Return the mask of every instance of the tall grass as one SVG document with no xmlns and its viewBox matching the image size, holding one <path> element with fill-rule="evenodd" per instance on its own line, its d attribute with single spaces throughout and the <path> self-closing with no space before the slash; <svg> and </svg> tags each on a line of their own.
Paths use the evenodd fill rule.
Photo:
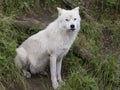
<svg viewBox="0 0 120 90">
<path fill-rule="evenodd" d="M 103 52 L 101 53 L 102 49 L 103 51 L 102 47 L 103 47 L 101 43 L 102 43 L 101 39 L 102 33 L 101 31 L 105 25 L 99 24 L 90 24 L 84 21 L 82 21 L 81 30 L 82 30 L 79 35 L 75 43 L 76 44 L 80 46 L 80 48 L 83 47 L 89 51 L 90 52 L 92 52 L 93 56 L 96 56 L 91 60 L 85 60 L 81 59 L 73 54 L 73 50 L 71 50 L 75 48 L 72 48 L 69 53 L 65 59 L 67 61 L 64 61 L 65 65 L 64 64 L 63 68 L 68 68 L 66 69 L 68 70 L 64 69 L 64 71 L 69 74 L 65 75 L 68 76 L 66 82 L 66 86 L 64 86 L 60 89 L 63 90 L 100 90 L 119 90 L 120 86 L 119 87 L 120 81 L 120 72 L 119 70 L 120 66 L 118 63 L 119 59 L 119 55 L 117 52 L 113 54 L 114 53 L 109 52 L 107 53 Z M 111 31 L 114 33 L 115 32 L 115 30 Z M 113 27 L 115 26 L 117 25 L 113 25 Z M 67 70 L 69 72 L 66 72 Z M 79 52 L 79 47 L 78 50 Z M 116 38 L 118 38 L 117 36 Z"/>
<path fill-rule="evenodd" d="M 36 28 L 38 27 L 31 26 L 31 29 L 30 29 L 26 29 L 15 26 L 14 23 L 15 21 L 14 16 L 5 16 L 1 15 L 0 20 L 0 87 L 4 89 L 4 88 L 8 90 L 11 88 L 17 87 L 22 90 L 26 90 L 27 89 L 27 85 L 26 84 L 23 76 L 20 70 L 17 69 L 14 64 L 14 60 L 16 53 L 15 51 L 16 49 L 19 45 L 20 44 L 31 35 L 39 31 L 40 29 Z M 32 31 L 30 30 L 33 29 L 35 30 Z"/>
<path fill-rule="evenodd" d="M 111 55 L 107 55 L 105 56 L 103 57 L 105 58 L 96 57 L 96 59 L 88 63 L 90 64 L 87 65 L 87 68 L 88 74 L 89 74 L 93 77 L 96 77 L 97 79 L 98 84 L 99 82 L 99 88 L 102 88 L 104 90 L 114 90 L 114 88 L 118 88 L 119 86 L 119 77 L 120 79 L 119 74 L 120 74 L 119 70 L 119 66 L 117 62 L 118 62 L 118 57 Z M 88 68 L 88 67 L 92 67 L 90 68 Z"/>
<path fill-rule="evenodd" d="M 34 0 L 3 0 L 2 4 L 3 6 L 3 13 L 7 15 L 12 15 L 10 14 L 14 15 L 12 14 L 17 14 L 20 13 L 18 14 L 23 13 L 21 11 L 25 9 L 30 9 L 28 8 L 33 7 L 34 3 Z"/>
<path fill-rule="evenodd" d="M 96 78 L 92 77 L 89 76 L 83 66 L 81 66 L 81 61 L 83 60 L 73 55 L 72 50 L 71 50 L 65 59 L 64 61 L 63 59 L 63 74 L 64 72 L 63 76 L 67 79 L 65 79 L 65 86 L 63 86 L 59 89 L 62 90 L 98 90 L 98 87 L 96 82 Z"/>
<path fill-rule="evenodd" d="M 22 85 L 23 89 L 24 87 L 25 89 L 24 80 L 19 71 L 19 70 L 16 69 L 14 65 L 15 49 L 17 45 L 17 39 L 16 37 L 21 34 L 16 32 L 18 31 L 16 30 L 15 30 L 12 24 L 15 22 L 13 20 L 11 15 L 11 17 L 7 17 L 3 16 L 5 17 L 0 18 L 0 84 L 2 88 L 7 88 L 5 89 L 13 88 L 11 87 L 15 84 L 19 86 L 20 85 Z"/>
</svg>

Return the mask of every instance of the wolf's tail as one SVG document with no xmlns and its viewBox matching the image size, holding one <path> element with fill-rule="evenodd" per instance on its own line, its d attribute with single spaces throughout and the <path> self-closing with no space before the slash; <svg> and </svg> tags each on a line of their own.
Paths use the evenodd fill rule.
<svg viewBox="0 0 120 90">
<path fill-rule="evenodd" d="M 18 48 L 17 47 L 16 52 L 17 54 L 15 58 L 15 65 L 21 69 L 27 62 L 27 54 L 24 48 L 22 47 Z"/>
</svg>

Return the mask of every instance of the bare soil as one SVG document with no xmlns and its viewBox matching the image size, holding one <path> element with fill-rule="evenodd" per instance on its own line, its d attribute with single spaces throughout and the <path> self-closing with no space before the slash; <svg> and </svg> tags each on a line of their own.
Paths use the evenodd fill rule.
<svg viewBox="0 0 120 90">
<path fill-rule="evenodd" d="M 53 90 L 51 86 L 51 82 L 50 77 L 49 75 L 45 76 L 37 75 L 33 75 L 32 78 L 28 79 L 26 79 L 28 87 L 28 90 Z"/>
</svg>

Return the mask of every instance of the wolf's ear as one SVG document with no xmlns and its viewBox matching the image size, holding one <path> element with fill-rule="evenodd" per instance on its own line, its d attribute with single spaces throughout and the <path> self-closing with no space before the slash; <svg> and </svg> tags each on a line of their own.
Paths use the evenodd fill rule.
<svg viewBox="0 0 120 90">
<path fill-rule="evenodd" d="M 74 10 L 78 12 L 79 14 L 79 7 L 77 7 L 72 10 Z"/>
<path fill-rule="evenodd" d="M 57 7 L 58 13 L 60 16 L 62 13 L 62 8 Z"/>
</svg>

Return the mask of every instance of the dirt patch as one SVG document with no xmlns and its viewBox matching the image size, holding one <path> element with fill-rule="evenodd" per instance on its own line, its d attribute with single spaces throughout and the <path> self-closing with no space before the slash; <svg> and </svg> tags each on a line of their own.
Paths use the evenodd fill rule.
<svg viewBox="0 0 120 90">
<path fill-rule="evenodd" d="M 56 17 L 53 13 L 50 12 L 45 10 L 41 10 L 38 15 L 26 15 L 28 16 L 18 18 L 15 22 L 15 26 L 16 25 L 21 28 L 26 28 L 27 29 L 33 27 L 31 26 L 36 26 L 40 28 L 40 29 L 44 29 L 49 23 L 53 21 Z"/>
<path fill-rule="evenodd" d="M 112 36 L 113 34 L 111 30 L 106 27 L 104 29 L 103 27 L 102 34 L 102 42 L 103 52 L 106 53 L 111 52 L 111 53 L 115 51 L 115 49 L 114 44 L 112 40 Z"/>
<path fill-rule="evenodd" d="M 34 75 L 31 77 L 33 78 L 27 79 L 26 80 L 28 86 L 28 90 L 53 90 L 51 85 L 51 81 L 49 75 L 48 76 Z"/>
<path fill-rule="evenodd" d="M 36 74 L 38 75 L 32 75 L 32 77 L 28 79 L 25 79 L 25 82 L 27 86 L 26 85 L 27 90 L 53 90 L 52 87 L 51 82 L 50 75 L 44 76 L 40 75 Z M 12 85 L 5 90 L 24 90 L 24 86 L 23 88 L 22 85 L 15 83 L 13 84 L 15 85 Z M 1 89 L 0 88 L 0 90 L 1 90 Z"/>
</svg>

